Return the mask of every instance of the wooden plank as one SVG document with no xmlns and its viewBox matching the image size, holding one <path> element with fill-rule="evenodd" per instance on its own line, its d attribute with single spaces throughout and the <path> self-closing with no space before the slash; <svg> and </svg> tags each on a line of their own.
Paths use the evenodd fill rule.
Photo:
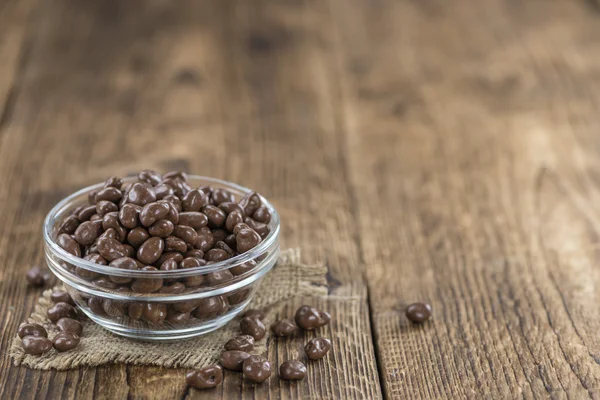
<svg viewBox="0 0 600 400">
<path fill-rule="evenodd" d="M 599 90 L 600 53 L 597 45 L 600 34 L 598 14 L 582 2 L 428 1 L 330 1 L 334 21 L 341 81 L 340 94 L 348 136 L 350 175 L 356 195 L 362 246 L 384 391 L 388 398 L 598 398 L 600 385 L 600 314 L 596 312 L 600 277 L 597 267 L 600 223 L 598 208 Z M 414 301 L 429 301 L 434 307 L 434 321 L 423 326 L 412 326 L 403 315 L 405 305 Z"/>
<path fill-rule="evenodd" d="M 35 10 L 36 0 L 1 0 L 0 5 L 0 129 L 1 129 L 12 110 L 18 93 L 21 79 L 20 73 L 27 61 L 35 31 L 33 24 L 29 23 Z"/>
<path fill-rule="evenodd" d="M 232 180 L 256 189 L 274 201 L 283 218 L 283 247 L 300 246 L 307 262 L 325 261 L 330 269 L 334 288 L 331 301 L 319 303 L 336 317 L 329 331 L 336 348 L 329 361 L 310 369 L 309 378 L 292 386 L 273 379 L 267 386 L 241 385 L 239 375 L 227 375 L 225 384 L 211 395 L 232 399 L 265 396 L 281 398 L 376 398 L 381 396 L 370 327 L 365 286 L 361 284 L 361 274 L 345 164 L 337 120 L 332 109 L 334 66 L 327 44 L 330 15 L 325 3 L 306 1 L 274 3 L 266 1 L 183 1 L 176 4 L 162 1 L 92 1 L 58 0 L 42 4 L 39 32 L 26 69 L 18 99 L 0 143 L 0 168 L 9 179 L 0 192 L 5 205 L 0 212 L 5 224 L 0 227 L 0 261 L 8 266 L 0 283 L 0 312 L 4 316 L 11 305 L 15 311 L 2 322 L 4 332 L 13 332 L 31 308 L 35 293 L 27 297 L 22 267 L 42 260 L 39 228 L 45 212 L 62 197 L 77 188 L 113 174 L 126 174 L 146 167 L 167 170 L 177 168 Z M 164 398 L 197 397 L 207 394 L 187 389 L 182 381 L 185 371 L 120 365 L 66 372 L 38 372 L 12 367 L 6 358 L 0 363 L 0 397 L 55 396 L 67 398 Z M 299 343 L 269 342 L 268 358 L 279 361 Z M 11 340 L 9 335 L 3 338 L 3 347 Z"/>
</svg>

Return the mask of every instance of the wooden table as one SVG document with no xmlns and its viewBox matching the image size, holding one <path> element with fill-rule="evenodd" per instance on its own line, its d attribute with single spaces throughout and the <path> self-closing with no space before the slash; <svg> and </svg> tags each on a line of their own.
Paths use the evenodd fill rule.
<svg viewBox="0 0 600 400">
<path fill-rule="evenodd" d="M 0 325 L 1 329 L 0 390 L 1 399 L 26 398 L 315 398 L 600 398 L 600 266 L 600 45 L 600 4 L 594 0 L 278 0 L 87 0 L 0 0 L 0 221 Z M 39 292 L 26 287 L 25 269 L 43 260 L 40 228 L 44 215 L 61 197 L 113 174 L 127 174 L 143 168 L 180 169 L 239 182 L 271 197 L 282 215 L 284 247 L 301 247 L 306 262 L 325 261 L 330 269 L 331 298 L 318 304 L 332 313 L 334 321 L 324 333 L 333 339 L 335 349 L 326 361 L 311 367 L 306 380 L 294 385 L 274 379 L 256 388 L 232 373 L 216 391 L 201 392 L 185 388 L 184 371 L 116 364 L 63 372 L 42 372 L 13 367 L 5 352 L 19 324 L 31 311 Z M 423 300 L 433 304 L 433 322 L 413 327 L 402 314 L 406 303 Z M 275 363 L 296 355 L 301 340 L 268 343 L 268 357 Z"/>
</svg>

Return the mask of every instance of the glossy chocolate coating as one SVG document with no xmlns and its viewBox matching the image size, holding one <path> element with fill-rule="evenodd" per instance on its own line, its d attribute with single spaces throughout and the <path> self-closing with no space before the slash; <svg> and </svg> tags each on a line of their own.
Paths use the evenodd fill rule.
<svg viewBox="0 0 600 400">
<path fill-rule="evenodd" d="M 251 351 L 254 347 L 254 338 L 249 335 L 240 335 L 233 338 L 226 342 L 224 346 L 225 350 L 237 350 L 247 352 Z"/>
<path fill-rule="evenodd" d="M 64 331 L 57 334 L 52 340 L 53 346 L 58 352 L 64 352 L 72 349 L 78 346 L 80 342 L 80 338 L 77 334 L 70 332 Z"/>
<path fill-rule="evenodd" d="M 264 325 L 260 319 L 255 316 L 249 316 L 243 318 L 240 322 L 240 329 L 243 334 L 252 336 L 255 340 L 259 340 L 263 338 L 266 333 L 266 329 Z"/>
<path fill-rule="evenodd" d="M 63 302 L 59 302 L 52 307 L 47 310 L 47 315 L 50 320 L 55 323 L 61 318 L 67 317 L 72 318 L 76 318 L 76 311 L 74 307 L 67 303 Z"/>
<path fill-rule="evenodd" d="M 275 336 L 282 337 L 291 336 L 296 332 L 298 328 L 291 320 L 287 319 L 281 319 L 271 326 L 271 330 Z"/>
<path fill-rule="evenodd" d="M 243 362 L 251 355 L 243 351 L 235 350 L 225 351 L 225 352 L 221 353 L 219 362 L 224 368 L 233 371 L 242 371 Z"/>
<path fill-rule="evenodd" d="M 281 379 L 288 380 L 299 380 L 303 379 L 306 375 L 307 370 L 305 365 L 301 361 L 297 360 L 288 360 L 281 364 L 279 370 L 279 375 Z"/>
<path fill-rule="evenodd" d="M 271 365 L 263 356 L 252 355 L 246 359 L 243 363 L 243 373 L 246 378 L 254 382 L 259 383 L 263 382 L 268 379 L 271 375 Z"/>
<path fill-rule="evenodd" d="M 432 310 L 430 305 L 425 303 L 413 303 L 408 306 L 406 310 L 406 315 L 408 319 L 414 323 L 422 323 L 428 320 L 431 316 Z"/>
<path fill-rule="evenodd" d="M 23 338 L 26 336 L 32 336 L 47 337 L 48 335 L 46 329 L 42 325 L 35 323 L 24 323 L 19 326 L 18 332 L 18 337 Z"/>
<path fill-rule="evenodd" d="M 26 336 L 22 338 L 22 345 L 24 350 L 27 354 L 34 355 L 41 355 L 46 353 L 52 349 L 52 341 L 45 337 L 39 336 Z"/>
<path fill-rule="evenodd" d="M 305 352 L 308 358 L 312 360 L 322 359 L 331 349 L 331 340 L 324 338 L 320 337 L 311 340 L 306 344 L 305 348 Z"/>
<path fill-rule="evenodd" d="M 326 312 L 321 311 L 311 306 L 303 305 L 297 311 L 295 315 L 295 321 L 297 326 L 305 330 L 313 330 L 323 326 L 330 322 L 330 315 Z"/>
<path fill-rule="evenodd" d="M 75 306 L 75 304 L 70 295 L 65 291 L 56 291 L 51 294 L 50 298 L 53 303 L 57 303 L 62 302 L 70 304 L 74 306 Z"/>
<path fill-rule="evenodd" d="M 222 383 L 223 377 L 223 372 L 222 368 L 218 365 L 213 365 L 197 370 L 191 372 L 186 375 L 186 383 L 191 386 L 197 389 L 202 389 L 213 388 L 217 386 Z"/>
<path fill-rule="evenodd" d="M 65 317 L 58 320 L 56 324 L 59 330 L 61 331 L 74 333 L 75 334 L 81 336 L 83 329 L 83 325 L 78 321 L 74 319 Z"/>
</svg>

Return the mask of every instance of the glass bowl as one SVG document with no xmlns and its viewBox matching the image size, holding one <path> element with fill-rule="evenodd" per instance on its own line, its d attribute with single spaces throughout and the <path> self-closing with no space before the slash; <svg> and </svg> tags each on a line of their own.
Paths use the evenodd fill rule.
<svg viewBox="0 0 600 400">
<path fill-rule="evenodd" d="M 70 254 L 57 244 L 58 228 L 74 209 L 87 204 L 89 192 L 102 188 L 102 183 L 82 189 L 62 200 L 50 211 L 45 220 L 43 230 L 46 260 L 50 269 L 63 282 L 66 289 L 80 309 L 94 322 L 116 334 L 142 340 L 170 340 L 194 337 L 216 330 L 240 314 L 250 302 L 264 277 L 276 263 L 279 253 L 280 219 L 274 207 L 261 195 L 262 205 L 268 208 L 272 216 L 269 224 L 270 232 L 257 246 L 246 252 L 226 260 L 207 265 L 182 269 L 150 271 L 135 269 L 122 269 L 94 263 Z M 188 183 L 193 187 L 208 185 L 229 190 L 238 200 L 252 190 L 235 184 L 217 179 L 192 175 L 188 177 Z M 124 184 L 135 181 L 135 177 L 123 178 Z M 137 291 L 130 289 L 135 286 Z"/>
</svg>

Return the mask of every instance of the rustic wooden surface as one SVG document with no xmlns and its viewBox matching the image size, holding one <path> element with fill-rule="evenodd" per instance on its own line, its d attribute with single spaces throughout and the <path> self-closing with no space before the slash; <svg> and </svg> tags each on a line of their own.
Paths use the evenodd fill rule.
<svg viewBox="0 0 600 400">
<path fill-rule="evenodd" d="M 600 398 L 600 320 L 599 303 L 600 171 L 600 4 L 593 0 L 472 1 L 412 0 L 220 0 L 171 2 L 162 0 L 0 0 L 0 201 L 0 331 L 0 399 L 9 398 L 362 398 Z M 78 188 L 113 174 L 125 174 L 147 167 L 168 170 L 178 168 L 235 181 L 259 190 L 274 201 L 284 220 L 284 246 L 301 246 L 306 261 L 325 261 L 331 270 L 331 298 L 318 304 L 334 314 L 334 323 L 324 332 L 334 340 L 334 353 L 297 385 L 273 379 L 263 386 L 252 386 L 229 373 L 220 389 L 203 393 L 185 388 L 183 370 L 114 365 L 63 372 L 42 372 L 13 367 L 5 352 L 19 323 L 29 314 L 39 293 L 25 286 L 24 269 L 42 260 L 40 227 L 43 217 L 56 201 Z M 434 307 L 434 321 L 418 328 L 408 323 L 402 313 L 403 306 L 415 300 L 428 300 Z M 302 340 L 269 342 L 268 357 L 275 363 L 298 354 Z M 282 313 L 289 313 L 304 300 L 299 299 Z"/>
</svg>

